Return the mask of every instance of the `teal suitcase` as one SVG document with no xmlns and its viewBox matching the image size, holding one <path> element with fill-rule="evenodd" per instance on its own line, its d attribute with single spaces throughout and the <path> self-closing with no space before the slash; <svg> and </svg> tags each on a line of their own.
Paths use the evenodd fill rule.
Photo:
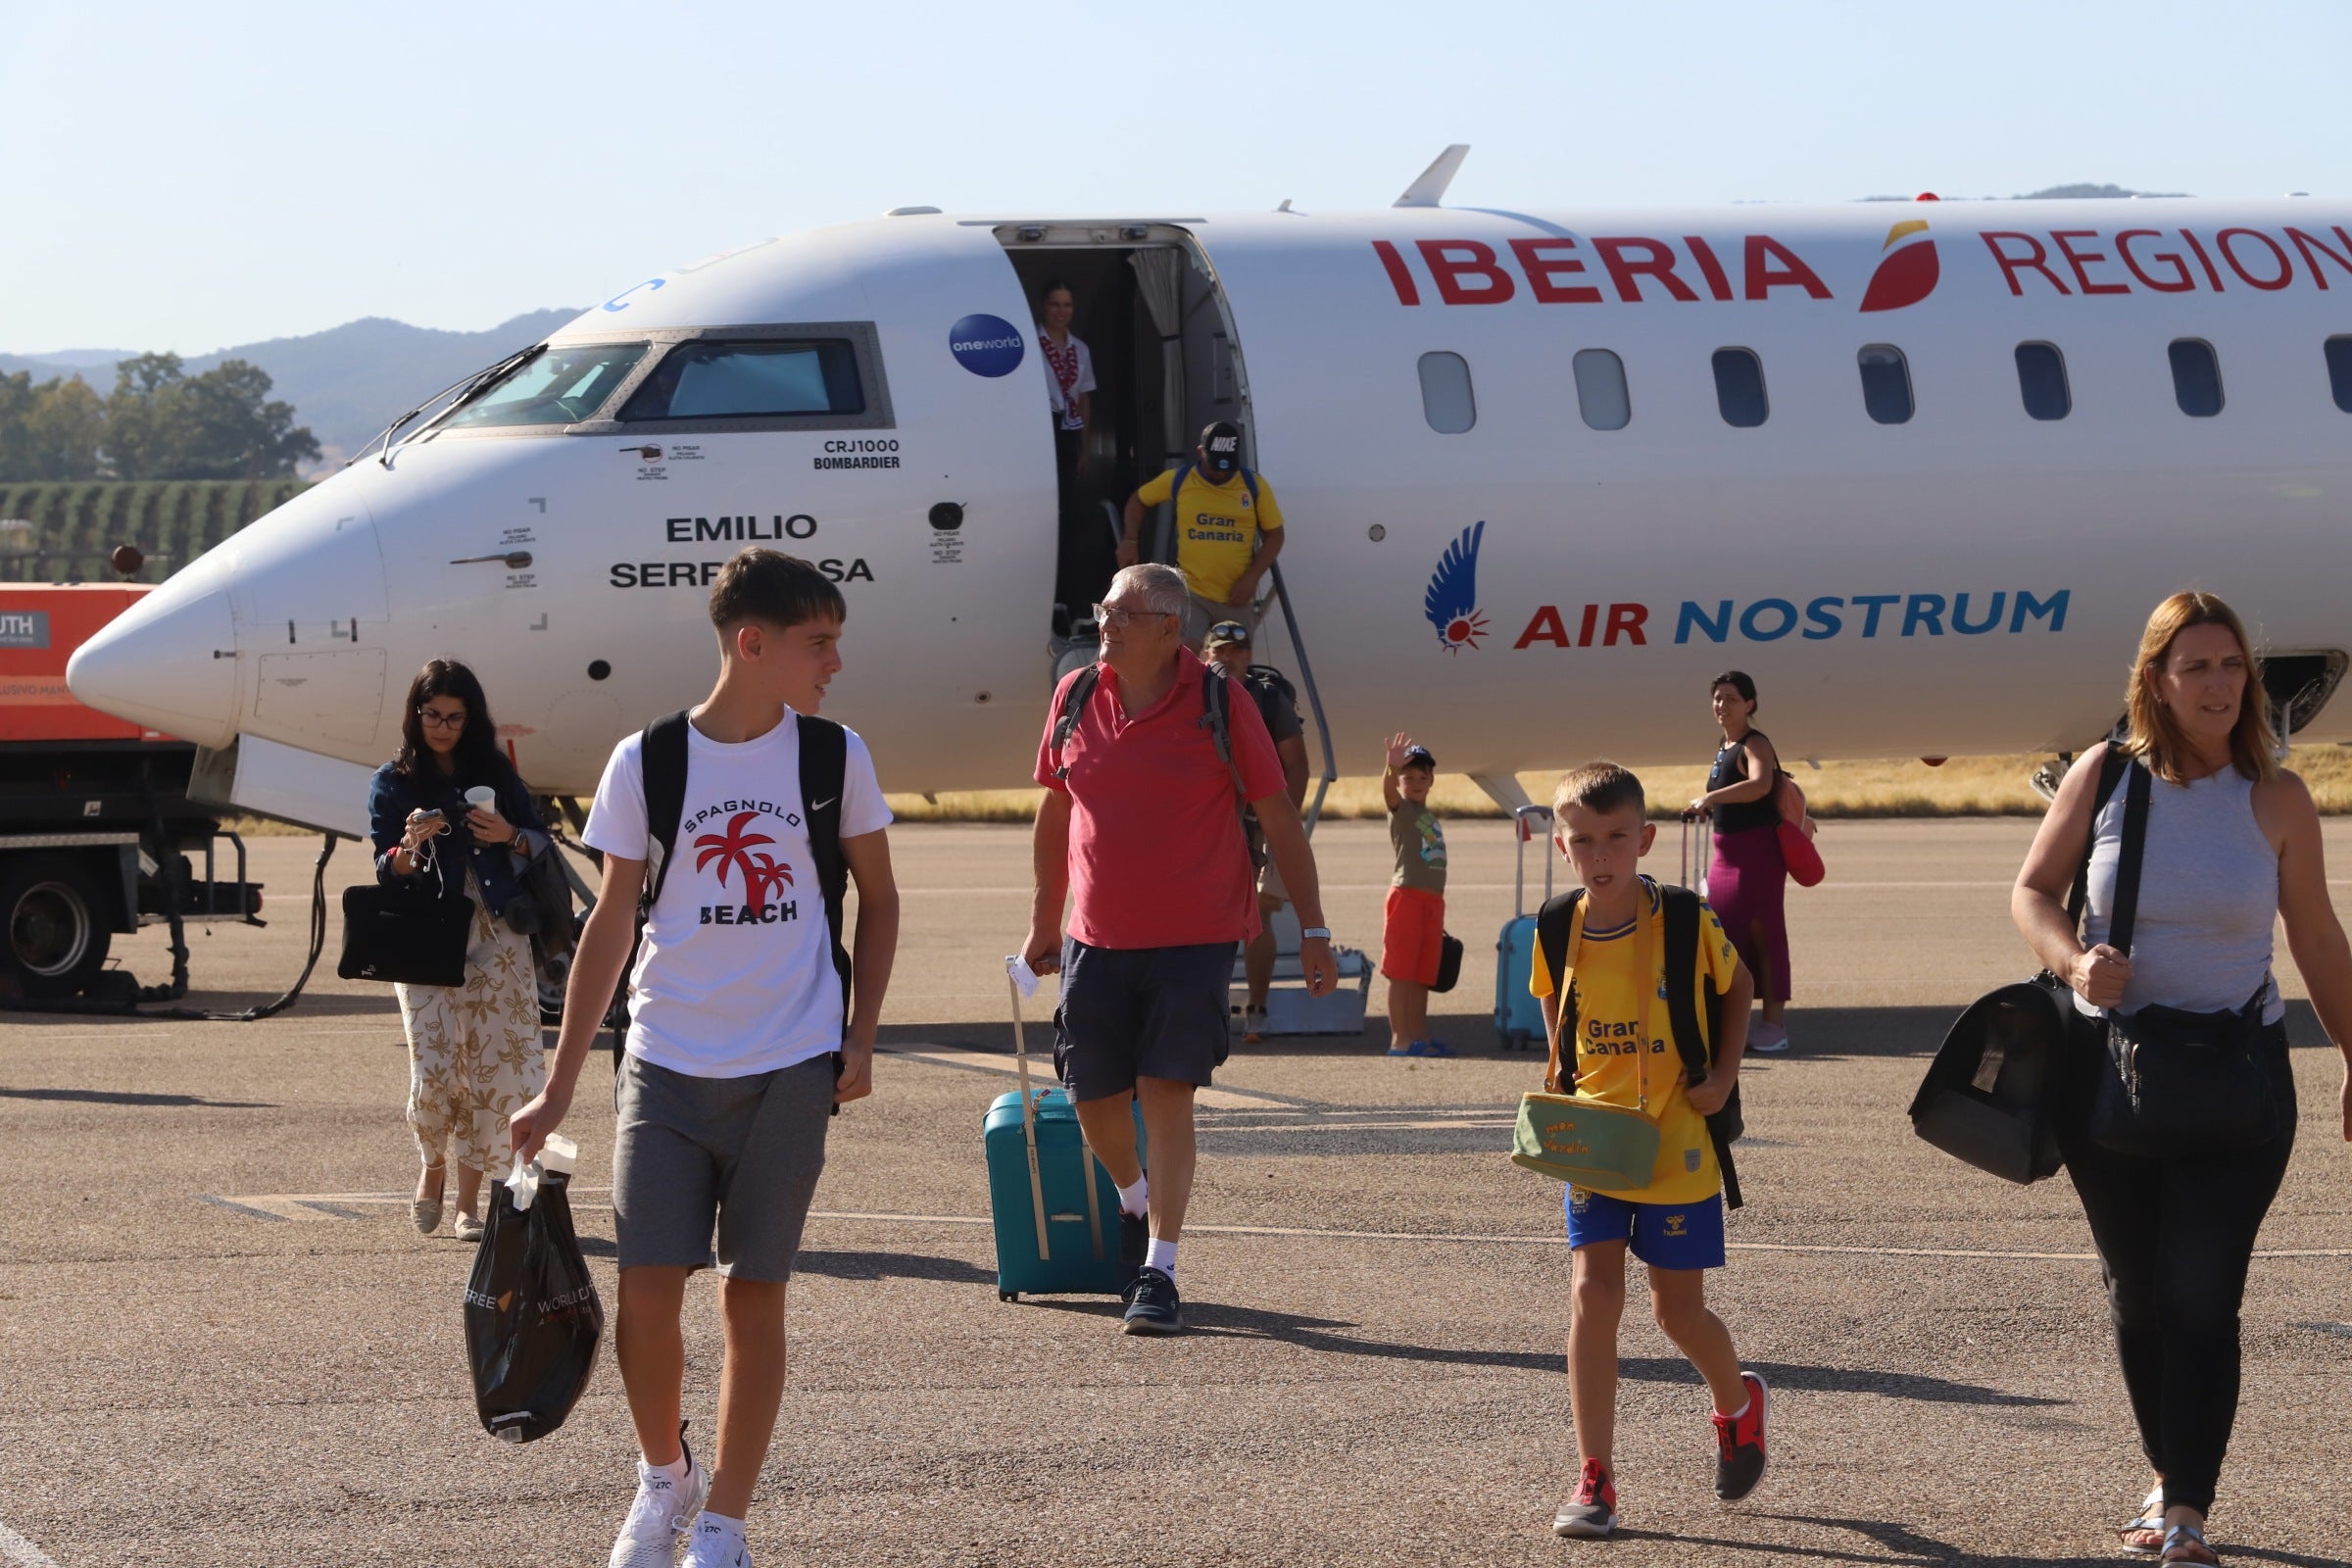
<svg viewBox="0 0 2352 1568">
<path fill-rule="evenodd" d="M 1526 911 L 1525 847 L 1531 838 L 1542 832 L 1545 900 L 1551 897 L 1554 854 L 1549 835 L 1551 813 L 1548 808 L 1530 805 L 1513 813 L 1516 844 L 1514 916 L 1504 924 L 1497 941 L 1496 986 L 1494 1021 L 1504 1052 L 1547 1047 L 1547 1037 L 1540 1002 L 1530 994 L 1536 927 L 1535 915 Z"/>
<path fill-rule="evenodd" d="M 1124 1284 L 1119 1264 L 1118 1192 L 1108 1173 L 1086 1150 L 1074 1109 L 1061 1087 L 1032 1090 L 1037 1160 L 1033 1186 L 1018 1090 L 998 1097 L 984 1119 L 984 1141 L 998 1266 L 998 1298 L 1010 1301 L 1023 1293 L 1118 1295 Z M 1140 1113 L 1136 1111 L 1138 1148 L 1144 1147 Z M 1045 1246 L 1039 1246 L 1042 1213 Z"/>
</svg>

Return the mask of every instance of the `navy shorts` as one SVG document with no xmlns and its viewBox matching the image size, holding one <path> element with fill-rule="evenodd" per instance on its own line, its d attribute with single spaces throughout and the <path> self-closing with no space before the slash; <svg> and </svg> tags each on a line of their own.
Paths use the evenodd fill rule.
<svg viewBox="0 0 2352 1568">
<path fill-rule="evenodd" d="M 1238 944 L 1232 942 L 1128 950 L 1090 947 L 1066 936 L 1062 950 L 1054 1065 L 1073 1103 L 1101 1100 L 1131 1091 L 1141 1076 L 1207 1086 L 1230 1051 L 1228 1001 Z"/>
<path fill-rule="evenodd" d="M 1724 1267 L 1726 1260 L 1724 1209 L 1720 1193 L 1695 1202 L 1673 1204 L 1634 1202 L 1570 1185 L 1565 1200 L 1568 1236 L 1572 1249 L 1614 1241 L 1629 1242 L 1633 1253 L 1648 1266 L 1676 1271 Z"/>
</svg>

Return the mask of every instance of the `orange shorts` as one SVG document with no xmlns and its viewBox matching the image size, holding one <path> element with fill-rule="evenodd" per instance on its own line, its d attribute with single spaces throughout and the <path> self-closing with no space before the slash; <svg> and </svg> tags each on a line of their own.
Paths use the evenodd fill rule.
<svg viewBox="0 0 2352 1568">
<path fill-rule="evenodd" d="M 1380 971 L 1385 978 L 1430 986 L 1437 981 L 1444 931 L 1445 902 L 1443 896 L 1412 888 L 1392 887 L 1386 897 Z"/>
</svg>

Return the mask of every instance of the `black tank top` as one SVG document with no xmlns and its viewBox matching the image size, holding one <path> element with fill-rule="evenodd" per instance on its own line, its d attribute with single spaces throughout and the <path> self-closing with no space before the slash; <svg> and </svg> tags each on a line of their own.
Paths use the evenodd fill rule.
<svg viewBox="0 0 2352 1568">
<path fill-rule="evenodd" d="M 1714 831 L 1719 834 L 1775 826 L 1781 818 L 1772 794 L 1768 793 L 1757 801 L 1718 805 L 1713 811 Z M 1751 729 L 1741 741 L 1726 743 L 1720 747 L 1707 781 L 1707 790 L 1712 792 L 1743 780 L 1747 740 L 1767 737 Z"/>
</svg>

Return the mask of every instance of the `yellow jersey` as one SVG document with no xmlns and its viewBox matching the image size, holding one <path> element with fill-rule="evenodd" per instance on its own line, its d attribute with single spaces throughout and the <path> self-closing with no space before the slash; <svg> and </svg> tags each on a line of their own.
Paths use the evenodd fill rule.
<svg viewBox="0 0 2352 1568">
<path fill-rule="evenodd" d="M 1685 1087 L 1686 1066 L 1672 1038 L 1666 987 L 1663 901 L 1654 883 L 1643 878 L 1645 905 L 1637 919 L 1611 932 L 1585 928 L 1586 904 L 1579 904 L 1570 939 L 1565 980 L 1574 986 L 1578 1002 L 1574 1095 L 1644 1113 L 1660 1125 L 1660 1150 L 1649 1186 L 1605 1193 L 1632 1202 L 1667 1204 L 1696 1202 L 1722 1190 L 1721 1173 L 1703 1118 L 1690 1104 Z M 1697 971 L 1678 982 L 1693 986 L 1704 1011 L 1703 982 L 1711 979 L 1719 992 L 1729 989 L 1739 961 L 1715 911 L 1702 905 Z M 1539 999 L 1550 996 L 1557 987 L 1540 944 L 1533 956 L 1530 990 Z M 1644 983 L 1652 995 L 1645 1010 L 1637 985 L 1638 954 L 1645 948 L 1652 959 Z M 1722 1020 L 1710 1017 L 1703 1022 L 1711 1037 Z M 1647 1039 L 1639 1021 L 1647 1013 Z"/>
<path fill-rule="evenodd" d="M 1211 483 L 1198 467 L 1190 467 L 1176 505 L 1177 564 L 1194 594 L 1216 605 L 1226 604 L 1234 586 L 1253 560 L 1259 533 L 1279 530 L 1284 522 L 1270 483 L 1257 475 L 1253 501 L 1249 482 L 1239 473 L 1223 485 Z M 1176 469 L 1166 469 L 1146 481 L 1137 494 L 1146 507 L 1169 500 Z"/>
</svg>

